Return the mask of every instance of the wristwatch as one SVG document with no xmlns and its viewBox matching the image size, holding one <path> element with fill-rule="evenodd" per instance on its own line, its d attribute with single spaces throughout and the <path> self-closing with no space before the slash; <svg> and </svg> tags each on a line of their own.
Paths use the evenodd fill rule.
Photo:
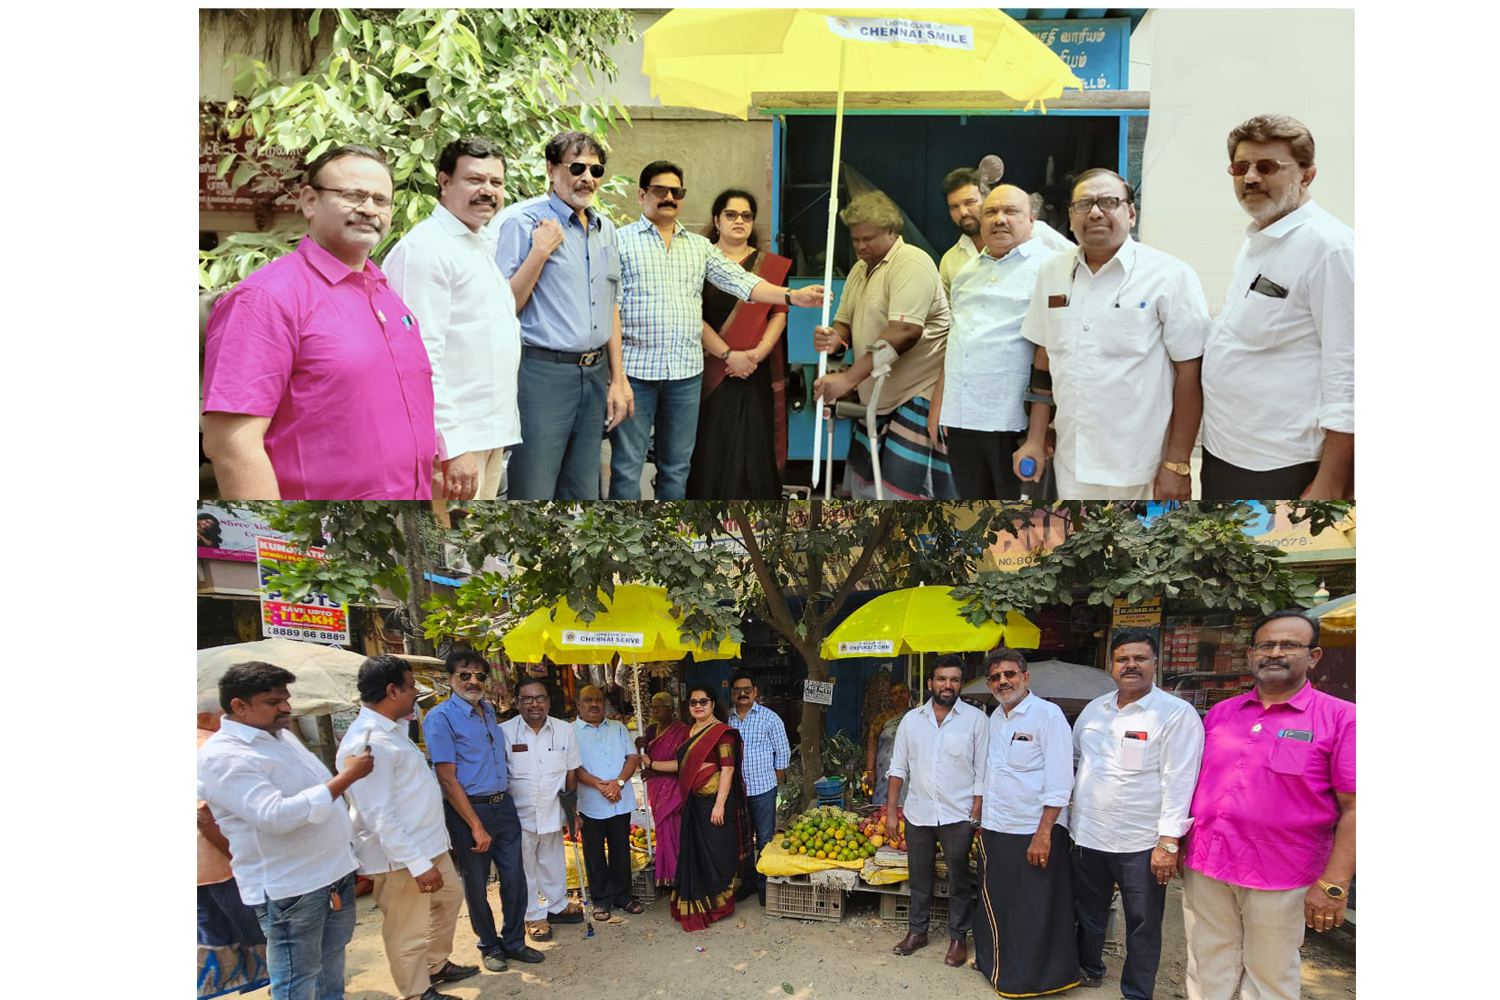
<svg viewBox="0 0 1500 1000">
<path fill-rule="evenodd" d="M 734 349 L 727 347 L 721 356 L 721 360 L 726 361 Z"/>
<path fill-rule="evenodd" d="M 1179 850 L 1179 845 L 1175 843 L 1161 842 L 1156 846 L 1172 855 L 1176 855 Z"/>
<path fill-rule="evenodd" d="M 792 305 L 791 298 L 791 289 L 787 288 L 784 292 L 784 298 L 786 306 L 790 307 Z"/>
<path fill-rule="evenodd" d="M 616 779 L 616 783 L 619 788 L 623 788 L 626 784 L 626 781 L 623 779 Z"/>
<path fill-rule="evenodd" d="M 1191 468 L 1190 463 L 1163 462 L 1162 466 L 1170 471 L 1182 476 L 1187 477 L 1191 476 Z"/>
<path fill-rule="evenodd" d="M 1347 891 L 1343 888 L 1320 878 L 1317 883 L 1324 891 L 1329 898 L 1341 900 L 1347 898 Z"/>
</svg>

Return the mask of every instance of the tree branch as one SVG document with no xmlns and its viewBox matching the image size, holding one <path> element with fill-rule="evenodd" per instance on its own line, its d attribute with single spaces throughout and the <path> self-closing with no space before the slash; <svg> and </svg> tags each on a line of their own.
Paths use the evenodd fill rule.
<svg viewBox="0 0 1500 1000">
<path fill-rule="evenodd" d="M 750 558 L 752 566 L 760 582 L 769 612 L 772 625 L 787 638 L 796 640 L 796 624 L 793 620 L 784 595 L 765 559 L 744 506 L 737 503 L 731 505 L 730 512 L 741 533 L 741 539 Z"/>
<path fill-rule="evenodd" d="M 881 514 L 880 518 L 870 536 L 864 541 L 861 553 L 843 582 L 835 592 L 827 610 L 816 619 L 814 628 L 809 630 L 811 634 L 823 628 L 834 616 L 857 584 L 865 575 L 878 550 L 885 542 L 895 518 L 895 511 L 893 507 L 887 507 Z"/>
</svg>

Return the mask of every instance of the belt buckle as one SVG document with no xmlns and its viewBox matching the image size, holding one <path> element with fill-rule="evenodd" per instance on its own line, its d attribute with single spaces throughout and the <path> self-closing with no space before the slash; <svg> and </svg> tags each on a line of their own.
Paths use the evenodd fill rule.
<svg viewBox="0 0 1500 1000">
<path fill-rule="evenodd" d="M 590 367 L 597 364 L 603 352 L 601 348 L 580 354 L 578 365 L 581 367 Z"/>
</svg>

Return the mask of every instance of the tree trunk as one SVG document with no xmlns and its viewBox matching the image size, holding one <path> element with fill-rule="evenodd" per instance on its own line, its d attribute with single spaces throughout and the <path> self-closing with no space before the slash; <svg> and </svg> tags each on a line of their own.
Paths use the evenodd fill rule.
<svg viewBox="0 0 1500 1000">
<path fill-rule="evenodd" d="M 431 569 L 423 541 L 423 512 L 415 504 L 402 506 L 399 515 L 399 523 L 405 546 L 405 562 L 410 583 L 405 605 L 407 623 L 406 640 L 414 654 L 435 656 L 435 646 L 425 635 L 422 627 L 426 614 L 421 605 L 431 597 L 432 587 L 427 575 Z"/>
<path fill-rule="evenodd" d="M 821 753 L 821 746 L 826 727 L 824 706 L 810 703 L 804 701 L 802 721 L 799 728 L 803 775 L 801 806 L 805 810 L 815 797 L 814 782 L 823 776 L 823 763 Z M 821 657 L 818 643 L 805 644 L 797 643 L 795 647 L 806 663 L 808 679 L 820 681 L 829 679 L 826 661 Z"/>
</svg>

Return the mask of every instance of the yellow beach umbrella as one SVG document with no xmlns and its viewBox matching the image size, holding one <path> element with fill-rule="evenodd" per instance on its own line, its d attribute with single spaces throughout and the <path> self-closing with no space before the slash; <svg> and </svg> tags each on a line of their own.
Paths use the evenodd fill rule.
<svg viewBox="0 0 1500 1000">
<path fill-rule="evenodd" d="M 616 586 L 613 599 L 601 593 L 605 609 L 585 624 L 565 600 L 550 608 L 539 609 L 504 636 L 503 643 L 508 657 L 517 662 L 539 662 L 544 655 L 558 663 L 598 664 L 611 662 L 615 652 L 639 662 L 678 659 L 691 652 L 696 660 L 726 659 L 739 656 L 739 644 L 725 638 L 714 651 L 707 651 L 697 642 L 681 640 L 678 622 L 664 588 L 630 584 Z"/>
<path fill-rule="evenodd" d="M 1320 645 L 1324 647 L 1353 646 L 1355 638 L 1356 606 L 1355 594 L 1350 595 L 1330 601 L 1308 612 L 1309 616 L 1319 619 L 1321 631 Z"/>
<path fill-rule="evenodd" d="M 1013 19 L 996 9 L 676 9 L 670 11 L 644 32 L 643 73 L 651 79 L 652 94 L 667 104 L 713 110 L 745 118 L 756 91 L 828 91 L 837 93 L 824 287 L 831 285 L 845 92 L 871 91 L 918 93 L 993 90 L 1030 104 L 1058 97 L 1066 87 L 1082 90 L 1082 84 L 1061 59 Z M 812 486 L 819 485 L 824 406 L 815 415 Z M 831 300 L 825 293 L 821 325 L 829 324 Z M 819 352 L 818 378 L 826 374 L 827 352 Z"/>
<path fill-rule="evenodd" d="M 820 651 L 824 659 L 933 652 L 985 651 L 1002 644 L 1020 648 L 1038 648 L 1040 629 L 1016 611 L 1007 611 L 1005 623 L 990 621 L 977 626 L 969 623 L 959 612 L 964 603 L 953 597 L 949 587 L 918 587 L 893 591 L 875 598 L 850 615 L 823 641 Z"/>
</svg>

